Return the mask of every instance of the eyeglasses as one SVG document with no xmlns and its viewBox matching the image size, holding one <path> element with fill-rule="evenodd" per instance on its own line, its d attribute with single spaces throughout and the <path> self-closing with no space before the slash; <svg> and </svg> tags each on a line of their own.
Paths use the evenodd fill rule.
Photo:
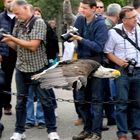
<svg viewBox="0 0 140 140">
<path fill-rule="evenodd" d="M 98 6 L 95 8 L 101 8 L 101 9 L 105 7 L 101 6 Z"/>
<path fill-rule="evenodd" d="M 136 15 L 135 15 L 131 17 L 125 17 L 125 19 L 134 19 L 138 16 Z"/>
</svg>

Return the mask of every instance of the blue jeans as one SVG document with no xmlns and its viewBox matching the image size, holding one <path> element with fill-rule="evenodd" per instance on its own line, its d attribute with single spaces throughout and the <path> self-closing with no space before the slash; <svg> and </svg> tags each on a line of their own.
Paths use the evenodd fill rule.
<svg viewBox="0 0 140 140">
<path fill-rule="evenodd" d="M 125 101 L 123 102 L 130 100 L 138 100 L 138 102 L 132 102 L 129 106 L 129 111 L 127 111 L 128 107 L 128 104 L 124 103 L 120 103 L 116 104 L 116 120 L 118 131 L 117 133 L 118 137 L 122 135 L 126 135 L 128 131 L 128 115 L 129 117 L 129 128 L 133 134 L 137 134 L 140 133 L 140 68 L 136 68 L 138 69 L 135 69 L 134 74 L 133 76 L 128 76 L 126 70 L 124 69 L 121 74 L 121 76 L 116 79 L 115 78 L 116 88 L 116 99 L 118 100 Z"/>
<path fill-rule="evenodd" d="M 50 98 L 51 96 L 49 91 L 44 89 L 41 89 L 39 83 L 36 81 L 31 80 L 31 76 L 35 74 L 36 73 L 26 73 L 22 72 L 17 69 L 16 70 L 16 77 L 17 91 L 17 95 L 16 112 L 16 121 L 15 132 L 22 133 L 25 131 L 26 113 L 26 105 L 29 88 L 30 85 L 34 86 L 34 89 L 39 97 L 43 108 L 45 121 L 48 133 L 57 131 L 56 130 L 56 119 L 54 111 L 54 106 L 51 99 Z"/>
<path fill-rule="evenodd" d="M 36 113 L 35 115 L 34 108 L 34 100 L 35 92 L 34 94 L 32 84 L 29 88 L 29 90 L 27 102 L 26 106 L 27 112 L 26 119 L 26 123 L 29 123 L 35 125 L 37 122 L 37 124 L 41 123 L 45 124 L 44 115 L 41 103 L 39 98 L 37 96 L 37 104 L 36 109 Z"/>
<path fill-rule="evenodd" d="M 101 136 L 102 129 L 103 113 L 103 105 L 102 103 L 104 98 L 103 89 L 103 83 L 102 79 L 97 78 L 93 77 L 91 78 L 89 78 L 88 81 L 87 85 L 85 89 L 84 88 L 79 91 L 79 103 L 85 100 L 90 102 L 94 102 L 92 104 L 86 103 L 87 104 L 82 104 L 82 102 L 79 106 L 79 110 L 84 122 L 84 131 L 95 133 L 100 136 Z M 78 100 L 78 95 L 77 98 Z"/>
</svg>

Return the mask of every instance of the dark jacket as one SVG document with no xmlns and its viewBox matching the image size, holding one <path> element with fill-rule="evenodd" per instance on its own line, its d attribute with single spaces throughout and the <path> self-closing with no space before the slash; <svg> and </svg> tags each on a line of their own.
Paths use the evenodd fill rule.
<svg viewBox="0 0 140 140">
<path fill-rule="evenodd" d="M 15 24 L 15 18 L 12 19 L 8 16 L 6 11 L 4 11 L 0 13 L 0 28 L 4 28 L 6 32 L 10 33 L 11 34 L 12 34 L 13 28 Z M 0 55 L 7 56 L 9 55 L 9 48 L 7 44 L 3 42 L 0 42 Z M 0 35 L 1 37 L 1 32 Z"/>
<path fill-rule="evenodd" d="M 48 59 L 54 59 L 52 60 L 56 59 L 57 55 L 59 54 L 59 50 L 58 39 L 55 29 L 52 29 L 49 25 L 48 23 L 47 25 L 47 41 L 46 39 L 47 43 L 46 47 L 47 55 Z"/>
<path fill-rule="evenodd" d="M 106 42 L 108 38 L 108 30 L 106 24 L 105 26 L 105 21 L 103 17 L 100 15 L 95 15 L 95 16 L 92 22 L 88 23 L 86 23 L 86 21 L 85 17 L 81 16 L 80 16 L 77 18 L 74 26 L 79 29 L 78 30 L 78 31 L 81 37 L 83 37 L 84 38 L 80 41 L 78 41 L 78 58 L 92 58 L 96 60 L 96 58 L 94 57 L 98 57 L 100 60 L 97 60 L 99 63 L 101 60 L 101 55 L 102 57 L 103 51 L 103 49 Z"/>
</svg>

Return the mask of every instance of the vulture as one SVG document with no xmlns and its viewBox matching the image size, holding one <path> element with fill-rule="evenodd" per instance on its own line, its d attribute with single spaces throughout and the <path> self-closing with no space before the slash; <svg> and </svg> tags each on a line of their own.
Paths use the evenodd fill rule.
<svg viewBox="0 0 140 140">
<path fill-rule="evenodd" d="M 33 75 L 32 78 L 34 80 L 38 80 L 40 83 L 41 88 L 45 89 L 54 88 L 60 88 L 69 90 L 73 89 L 73 84 L 76 83 L 77 90 L 78 89 L 80 89 L 83 85 L 84 87 L 86 86 L 88 77 L 90 76 L 102 78 L 116 78 L 121 75 L 119 71 L 114 69 L 108 68 L 103 67 L 101 64 L 93 60 L 89 59 L 77 59 L 79 60 L 74 60 L 62 61 L 56 63 L 56 64 L 49 68 L 38 74 Z"/>
</svg>

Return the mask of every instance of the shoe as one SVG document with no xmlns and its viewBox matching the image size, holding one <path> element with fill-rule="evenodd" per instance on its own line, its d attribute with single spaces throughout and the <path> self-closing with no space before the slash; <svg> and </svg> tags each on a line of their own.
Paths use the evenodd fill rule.
<svg viewBox="0 0 140 140">
<path fill-rule="evenodd" d="M 3 123 L 2 125 L 0 122 L 0 139 L 2 137 L 2 133 L 4 129 Z"/>
<path fill-rule="evenodd" d="M 140 140 L 140 134 L 133 134 L 132 137 L 133 139 Z"/>
<path fill-rule="evenodd" d="M 12 138 L 11 136 L 10 140 L 25 140 L 26 138 L 25 134 L 24 133 L 20 134 L 21 133 L 14 132 Z"/>
<path fill-rule="evenodd" d="M 39 123 L 37 127 L 38 129 L 42 129 L 46 128 L 46 125 L 43 123 Z"/>
<path fill-rule="evenodd" d="M 75 126 L 78 126 L 83 124 L 83 119 L 79 118 L 80 119 L 75 120 L 74 123 Z"/>
<path fill-rule="evenodd" d="M 57 132 L 52 132 L 48 134 L 48 139 L 51 140 L 60 140 L 59 136 L 58 136 Z"/>
<path fill-rule="evenodd" d="M 86 140 L 101 140 L 101 137 L 96 134 L 93 134 L 92 136 L 85 139 Z"/>
<path fill-rule="evenodd" d="M 4 109 L 4 114 L 7 115 L 12 115 L 12 113 L 11 109 Z"/>
<path fill-rule="evenodd" d="M 25 125 L 25 129 L 30 129 L 34 127 L 35 125 L 30 123 L 26 123 Z"/>
<path fill-rule="evenodd" d="M 121 136 L 117 139 L 120 140 L 127 140 L 127 136 L 123 135 L 125 136 Z"/>
<path fill-rule="evenodd" d="M 73 136 L 72 139 L 75 140 L 84 140 L 84 139 L 92 136 L 92 134 L 88 132 L 84 131 L 83 131 L 77 135 Z"/>
<path fill-rule="evenodd" d="M 116 121 L 113 117 L 112 119 L 108 119 L 107 125 L 110 126 L 116 125 Z"/>
<path fill-rule="evenodd" d="M 102 131 L 108 131 L 109 129 L 110 128 L 106 126 L 102 126 Z"/>
</svg>

